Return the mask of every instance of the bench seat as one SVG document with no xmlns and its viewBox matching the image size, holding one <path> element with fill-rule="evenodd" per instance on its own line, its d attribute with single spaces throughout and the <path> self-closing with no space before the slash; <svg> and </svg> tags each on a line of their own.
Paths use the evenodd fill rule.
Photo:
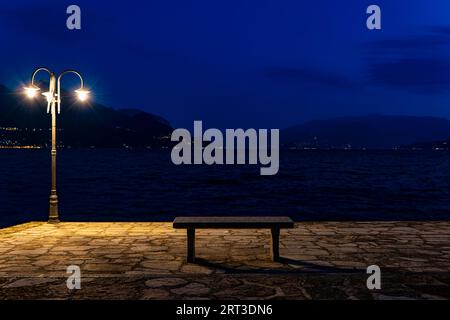
<svg viewBox="0 0 450 320">
<path fill-rule="evenodd" d="M 177 217 L 173 222 L 173 227 L 179 229 L 187 229 L 187 262 L 195 262 L 195 229 L 270 229 L 272 238 L 271 247 L 272 261 L 279 261 L 279 241 L 280 229 L 287 228 L 294 228 L 294 221 L 288 217 L 277 217 L 267 216 L 265 217 Z"/>
</svg>

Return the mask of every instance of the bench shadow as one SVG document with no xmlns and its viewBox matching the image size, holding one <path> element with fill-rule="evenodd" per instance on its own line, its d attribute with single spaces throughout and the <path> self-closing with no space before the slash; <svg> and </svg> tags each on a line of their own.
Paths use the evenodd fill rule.
<svg viewBox="0 0 450 320">
<path fill-rule="evenodd" d="M 282 257 L 280 257 L 279 263 L 285 265 L 278 268 L 272 268 L 252 266 L 248 266 L 243 265 L 238 267 L 232 266 L 226 263 L 220 263 L 212 262 L 202 258 L 195 258 L 195 264 L 209 268 L 217 269 L 227 274 L 237 274 L 235 273 L 244 274 L 282 274 L 315 273 L 352 273 L 356 274 L 361 273 L 365 273 L 365 270 L 354 268 L 344 268 L 325 266 L 309 262 Z M 285 268 L 289 265 L 297 266 L 301 268 L 290 267 Z"/>
</svg>

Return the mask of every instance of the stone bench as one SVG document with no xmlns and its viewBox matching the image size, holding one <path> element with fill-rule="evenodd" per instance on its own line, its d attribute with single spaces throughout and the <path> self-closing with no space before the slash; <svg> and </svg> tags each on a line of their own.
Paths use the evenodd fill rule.
<svg viewBox="0 0 450 320">
<path fill-rule="evenodd" d="M 271 229 L 271 252 L 273 261 L 279 261 L 279 243 L 280 229 L 285 228 L 294 228 L 294 222 L 288 217 L 177 217 L 173 223 L 173 228 L 180 229 L 187 229 L 187 262 L 195 262 L 195 229 Z"/>
</svg>

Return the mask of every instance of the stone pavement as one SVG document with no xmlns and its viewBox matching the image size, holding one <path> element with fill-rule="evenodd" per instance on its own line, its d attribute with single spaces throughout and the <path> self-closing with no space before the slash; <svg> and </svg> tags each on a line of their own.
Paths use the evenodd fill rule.
<svg viewBox="0 0 450 320">
<path fill-rule="evenodd" d="M 284 259 L 280 264 L 269 261 L 270 232 L 266 230 L 198 230 L 196 247 L 199 260 L 195 265 L 185 263 L 186 245 L 186 231 L 173 229 L 171 223 L 69 223 L 49 224 L 41 222 L 28 223 L 0 230 L 0 299 L 240 299 L 450 299 L 450 221 L 442 222 L 298 222 L 294 229 L 281 230 L 280 254 Z M 380 266 L 382 273 L 382 290 L 371 291 L 366 288 L 366 267 L 374 264 Z M 81 268 L 82 290 L 68 290 L 66 286 L 66 267 L 74 264 Z"/>
</svg>

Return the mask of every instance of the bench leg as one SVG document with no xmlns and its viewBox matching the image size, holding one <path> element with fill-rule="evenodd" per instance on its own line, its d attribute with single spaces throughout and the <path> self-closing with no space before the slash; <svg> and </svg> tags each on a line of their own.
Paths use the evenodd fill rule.
<svg viewBox="0 0 450 320">
<path fill-rule="evenodd" d="M 271 253 L 272 261 L 276 262 L 280 260 L 279 251 L 279 243 L 280 229 L 278 228 L 272 228 L 271 231 L 271 239 L 272 237 L 271 246 Z"/>
<path fill-rule="evenodd" d="M 187 262 L 189 263 L 193 263 L 195 260 L 195 229 L 189 228 L 187 230 Z"/>
</svg>

